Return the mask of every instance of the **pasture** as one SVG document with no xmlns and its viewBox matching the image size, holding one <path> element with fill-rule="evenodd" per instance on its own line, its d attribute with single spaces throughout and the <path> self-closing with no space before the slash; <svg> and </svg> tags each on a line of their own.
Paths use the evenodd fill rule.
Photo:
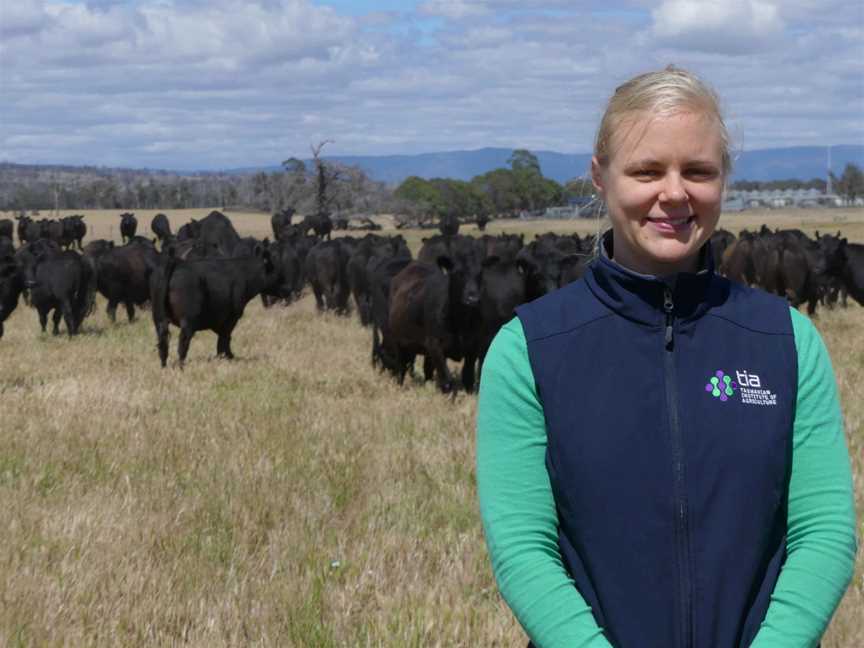
<svg viewBox="0 0 864 648">
<path fill-rule="evenodd" d="M 474 474 L 474 419 L 477 399 L 460 392 L 452 400 L 418 379 L 402 388 L 370 367 L 370 333 L 353 317 L 317 314 L 308 293 L 297 304 L 265 310 L 254 300 L 234 332 L 235 361 L 214 360 L 216 336 L 206 331 L 194 336 L 185 371 L 175 368 L 177 329 L 173 329 L 170 369 L 160 369 L 149 311 L 134 323 L 109 324 L 101 297 L 77 340 L 40 334 L 35 311 L 21 304 L 7 322 L 0 348 L 0 507 L 4 520 L 0 541 L 0 644 L 12 646 L 93 645 L 291 646 L 312 647 L 525 646 L 524 635 L 499 597 L 488 564 L 477 507 Z M 830 350 L 838 379 L 854 473 L 859 530 L 864 510 L 864 309 L 851 301 L 848 310 L 820 310 L 816 322 Z M 720 225 L 733 232 L 762 225 L 844 233 L 851 241 L 864 242 L 864 210 L 750 211 L 724 216 Z M 860 551 L 855 577 L 822 644 L 826 648 L 854 648 L 864 634 L 864 560 Z M 598 225 L 590 221 L 495 221 L 488 233 L 593 232 Z M 88 238 L 120 239 L 118 211 L 86 213 Z M 241 235 L 270 236 L 269 215 L 228 212 Z M 168 211 L 173 228 L 210 210 Z M 413 251 L 434 231 L 402 231 Z M 137 211 L 139 234 L 147 236 L 154 211 Z"/>
</svg>

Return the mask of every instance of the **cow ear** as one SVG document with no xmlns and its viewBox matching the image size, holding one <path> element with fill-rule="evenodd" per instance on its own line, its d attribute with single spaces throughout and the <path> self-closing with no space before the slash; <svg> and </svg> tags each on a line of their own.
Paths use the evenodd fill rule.
<svg viewBox="0 0 864 648">
<path fill-rule="evenodd" d="M 446 274 L 453 271 L 453 263 L 449 256 L 445 255 L 441 255 L 437 257 L 437 264 L 440 269 Z"/>
<path fill-rule="evenodd" d="M 496 255 L 491 256 L 487 257 L 483 260 L 481 264 L 483 268 L 489 268 L 499 263 L 500 261 L 500 257 Z"/>
</svg>

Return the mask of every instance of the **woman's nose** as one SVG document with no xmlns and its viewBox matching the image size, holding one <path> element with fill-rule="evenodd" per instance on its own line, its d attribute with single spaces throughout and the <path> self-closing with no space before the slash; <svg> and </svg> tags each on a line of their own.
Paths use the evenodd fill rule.
<svg viewBox="0 0 864 648">
<path fill-rule="evenodd" d="M 659 198 L 661 202 L 678 203 L 686 202 L 688 197 L 683 185 L 679 176 L 671 174 L 665 179 L 665 184 L 662 190 Z"/>
</svg>

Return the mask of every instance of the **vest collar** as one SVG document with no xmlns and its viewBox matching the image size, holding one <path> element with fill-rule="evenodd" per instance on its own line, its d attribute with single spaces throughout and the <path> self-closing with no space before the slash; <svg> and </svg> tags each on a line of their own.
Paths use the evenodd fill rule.
<svg viewBox="0 0 864 648">
<path fill-rule="evenodd" d="M 667 289 L 672 293 L 673 313 L 676 318 L 688 320 L 700 317 L 720 297 L 712 287 L 714 275 L 713 256 L 710 252 L 710 242 L 706 242 L 699 253 L 699 270 L 695 273 L 684 272 L 666 276 L 645 275 L 628 269 L 612 260 L 613 246 L 613 233 L 610 229 L 602 236 L 597 257 L 590 265 L 585 275 L 586 283 L 594 295 L 609 308 L 628 319 L 647 324 L 656 325 L 665 321 L 664 300 Z"/>
</svg>

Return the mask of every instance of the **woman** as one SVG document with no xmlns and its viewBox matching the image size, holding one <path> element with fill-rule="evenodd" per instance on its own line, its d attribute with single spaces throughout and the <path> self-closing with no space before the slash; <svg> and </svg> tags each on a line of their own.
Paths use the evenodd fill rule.
<svg viewBox="0 0 864 648">
<path fill-rule="evenodd" d="M 782 299 L 732 283 L 714 274 L 707 243 L 718 222 L 730 162 L 728 137 L 714 93 L 692 74 L 672 67 L 635 78 L 615 90 L 599 128 L 592 165 L 593 182 L 607 204 L 612 228 L 601 240 L 600 252 L 583 279 L 522 307 L 496 338 L 485 360 L 479 400 L 477 466 L 481 512 L 492 564 L 502 594 L 536 647 L 711 648 L 815 646 L 851 578 L 856 547 L 850 470 L 833 374 L 825 347 L 811 323 Z"/>
</svg>

